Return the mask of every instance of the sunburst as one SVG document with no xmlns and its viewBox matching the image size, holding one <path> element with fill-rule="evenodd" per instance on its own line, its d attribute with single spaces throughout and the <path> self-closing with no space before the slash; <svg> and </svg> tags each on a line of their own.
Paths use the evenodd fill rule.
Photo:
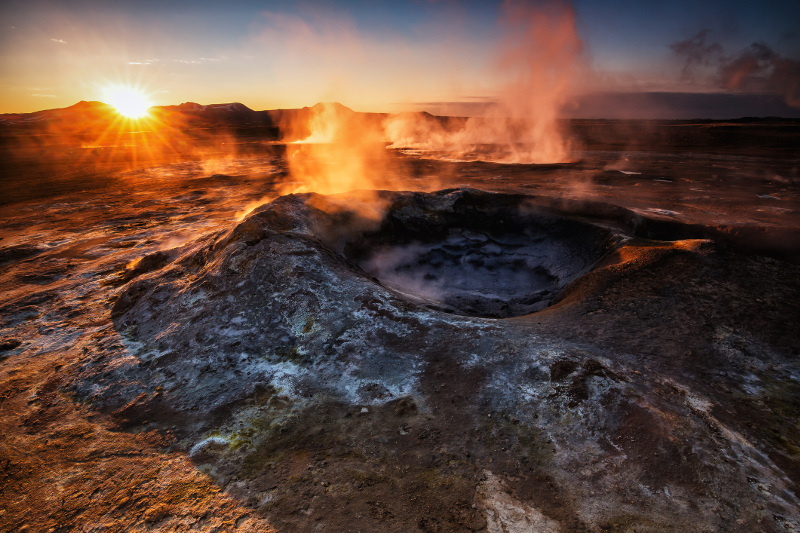
<svg viewBox="0 0 800 533">
<path fill-rule="evenodd" d="M 118 113 L 123 116 L 130 119 L 139 119 L 148 115 L 149 109 L 152 105 L 148 97 L 140 90 L 134 87 L 122 85 L 114 85 L 108 87 L 104 91 L 106 102 L 115 108 Z"/>
</svg>

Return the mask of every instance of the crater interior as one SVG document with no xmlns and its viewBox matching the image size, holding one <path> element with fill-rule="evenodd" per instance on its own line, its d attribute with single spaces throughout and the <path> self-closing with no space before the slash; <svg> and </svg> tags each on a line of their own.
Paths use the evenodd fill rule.
<svg viewBox="0 0 800 533">
<path fill-rule="evenodd" d="M 540 213 L 524 205 L 515 205 L 508 197 L 489 198 L 461 193 L 452 204 L 412 206 L 402 204 L 393 206 L 379 230 L 363 236 L 345 247 L 345 255 L 382 284 L 412 302 L 448 312 L 470 316 L 501 318 L 523 315 L 540 310 L 554 303 L 565 287 L 590 270 L 615 243 L 614 234 L 609 230 L 583 221 Z"/>
</svg>

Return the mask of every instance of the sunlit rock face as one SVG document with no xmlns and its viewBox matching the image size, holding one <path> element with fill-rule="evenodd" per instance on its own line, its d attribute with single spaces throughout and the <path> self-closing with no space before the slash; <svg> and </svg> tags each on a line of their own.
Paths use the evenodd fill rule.
<svg viewBox="0 0 800 533">
<path fill-rule="evenodd" d="M 583 203 L 556 207 L 540 198 L 449 189 L 431 194 L 380 192 L 364 196 L 289 195 L 258 208 L 228 232 L 143 258 L 120 273 L 121 290 L 110 311 L 125 350 L 121 356 L 89 358 L 76 392 L 130 427 L 162 425 L 176 432 L 190 457 L 233 496 L 260 510 L 277 528 L 308 530 L 321 519 L 331 531 L 346 530 L 364 502 L 375 503 L 358 526 L 379 531 L 389 518 L 396 530 L 559 530 L 647 528 L 654 530 L 776 529 L 797 523 L 796 463 L 772 434 L 785 420 L 760 416 L 763 404 L 732 401 L 739 391 L 750 390 L 770 403 L 789 401 L 798 366 L 791 356 L 794 338 L 775 325 L 775 317 L 791 315 L 790 302 L 774 291 L 796 291 L 797 266 L 721 250 L 711 241 L 653 241 L 638 237 L 657 224 L 628 211 Z M 763 420 L 770 432 L 749 429 L 740 420 Z M 439 520 L 424 527 L 403 518 L 424 516 Z"/>
</svg>

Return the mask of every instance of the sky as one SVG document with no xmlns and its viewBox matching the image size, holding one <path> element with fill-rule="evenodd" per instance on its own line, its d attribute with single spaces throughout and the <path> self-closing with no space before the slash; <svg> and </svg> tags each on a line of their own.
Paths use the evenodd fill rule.
<svg viewBox="0 0 800 533">
<path fill-rule="evenodd" d="M 103 100 L 110 85 L 131 85 L 145 92 L 156 106 L 192 101 L 204 104 L 238 101 L 256 110 L 310 106 L 320 101 L 338 101 L 358 111 L 397 112 L 407 110 L 476 114 L 522 77 L 552 80 L 566 96 L 556 100 L 566 116 L 612 115 L 634 118 L 655 118 L 704 112 L 717 94 L 721 115 L 742 116 L 751 111 L 800 117 L 800 2 L 699 0 L 663 2 L 574 0 L 498 1 L 412 0 L 405 2 L 359 1 L 283 1 L 194 0 L 80 1 L 2 0 L 0 12 L 0 113 L 25 112 L 69 106 L 81 100 Z M 531 32 L 520 24 L 534 20 Z M 566 46 L 569 50 L 551 50 L 552 46 Z"/>
</svg>

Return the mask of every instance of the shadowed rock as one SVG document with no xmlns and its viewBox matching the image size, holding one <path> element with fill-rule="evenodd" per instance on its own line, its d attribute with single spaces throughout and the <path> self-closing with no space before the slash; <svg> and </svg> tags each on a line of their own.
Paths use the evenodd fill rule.
<svg viewBox="0 0 800 533">
<path fill-rule="evenodd" d="M 738 256 L 707 241 L 652 241 L 635 236 L 649 221 L 626 210 L 587 208 L 582 220 L 578 204 L 557 208 L 537 198 L 448 189 L 432 194 L 381 192 L 366 196 L 289 195 L 260 207 L 231 230 L 142 262 L 120 291 L 111 312 L 125 356 L 88 358 L 76 392 L 113 415 L 125 429 L 157 424 L 174 429 L 189 456 L 233 496 L 264 513 L 277 528 L 305 530 L 323 516 L 330 531 L 347 530 L 359 512 L 358 527 L 391 530 L 526 527 L 537 524 L 570 531 L 627 529 L 680 530 L 755 528 L 774 530 L 797 521 L 799 468 L 791 447 L 799 435 L 785 425 L 792 411 L 795 339 L 769 335 L 776 316 L 789 316 L 797 306 L 774 291 L 797 291 L 797 266 L 767 258 Z M 753 429 L 741 420 L 762 420 L 768 429 Z M 757 390 L 758 400 L 741 400 L 744 390 Z M 782 520 L 764 524 L 763 508 Z M 748 312 L 736 311 L 757 300 Z"/>
</svg>

